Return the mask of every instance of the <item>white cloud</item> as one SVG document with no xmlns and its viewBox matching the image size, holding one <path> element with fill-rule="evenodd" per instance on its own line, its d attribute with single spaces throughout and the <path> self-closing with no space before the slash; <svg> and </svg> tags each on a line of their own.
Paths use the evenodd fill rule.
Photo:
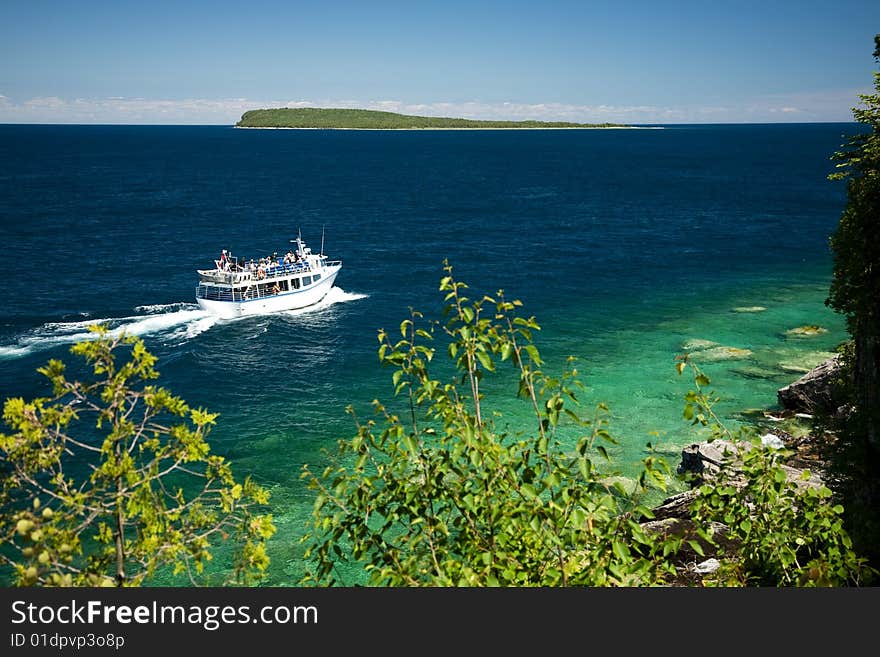
<svg viewBox="0 0 880 657">
<path fill-rule="evenodd" d="M 58 97 L 38 97 L 15 103 L 6 98 L 6 102 L 0 101 L 0 122 L 11 123 L 160 124 L 234 124 L 243 112 L 259 106 L 246 99 L 229 99 L 219 100 L 197 99 L 170 100 L 118 97 L 65 99 Z"/>
<path fill-rule="evenodd" d="M 408 102 L 391 99 L 361 101 L 350 99 L 305 99 L 275 100 L 242 98 L 220 99 L 155 99 L 124 97 L 84 98 L 67 99 L 56 96 L 37 97 L 17 102 L 0 93 L 0 123 L 175 124 L 234 124 L 245 111 L 258 108 L 332 107 L 370 109 L 410 114 L 485 119 L 631 123 L 698 123 L 808 121 L 848 121 L 852 119 L 851 106 L 858 104 L 858 94 L 866 90 L 846 90 L 833 92 L 770 96 L 724 105 L 684 106 L 544 103 L 490 102 Z"/>
</svg>

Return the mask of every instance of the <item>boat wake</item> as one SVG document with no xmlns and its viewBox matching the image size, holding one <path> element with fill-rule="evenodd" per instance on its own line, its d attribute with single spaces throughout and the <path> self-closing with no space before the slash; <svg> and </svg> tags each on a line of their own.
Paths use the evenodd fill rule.
<svg viewBox="0 0 880 657">
<path fill-rule="evenodd" d="M 47 323 L 25 332 L 6 344 L 0 344 L 0 359 L 9 359 L 23 357 L 29 354 L 50 349 L 61 345 L 72 344 L 95 338 L 89 327 L 99 324 L 106 324 L 112 335 L 124 332 L 130 335 L 159 337 L 170 343 L 184 343 L 207 331 L 219 323 L 246 319 L 225 320 L 200 309 L 197 304 L 181 302 L 169 304 L 146 305 L 134 307 L 135 315 L 115 318 L 96 318 L 79 321 Z M 310 307 L 282 313 L 287 316 L 295 316 L 320 311 L 336 304 L 366 298 L 364 294 L 349 293 L 339 288 L 333 287 L 322 301 Z"/>
<path fill-rule="evenodd" d="M 311 306 L 282 312 L 282 314 L 288 317 L 295 317 L 300 315 L 309 314 L 320 311 L 337 304 L 367 298 L 367 294 L 351 293 L 347 292 L 337 287 L 332 287 L 321 301 Z"/>
<path fill-rule="evenodd" d="M 218 320 L 193 304 L 179 303 L 160 306 L 141 306 L 135 309 L 136 315 L 114 318 L 97 318 L 80 321 L 64 322 L 51 322 L 30 330 L 17 337 L 13 343 L 0 345 L 0 358 L 14 358 L 66 344 L 71 344 L 96 338 L 95 334 L 90 331 L 90 327 L 104 323 L 112 334 L 124 333 L 140 336 L 163 334 L 172 339 L 183 337 L 190 338 L 210 328 Z"/>
</svg>

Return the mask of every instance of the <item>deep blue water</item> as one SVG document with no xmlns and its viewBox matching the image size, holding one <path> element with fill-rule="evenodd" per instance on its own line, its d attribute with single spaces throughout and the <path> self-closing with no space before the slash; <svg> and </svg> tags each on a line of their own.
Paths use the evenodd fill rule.
<svg viewBox="0 0 880 657">
<path fill-rule="evenodd" d="M 301 571 L 299 536 L 312 503 L 298 476 L 303 463 L 321 464 L 321 449 L 354 432 L 347 403 L 366 413 L 371 399 L 390 397 L 389 375 L 376 364 L 376 329 L 396 327 L 410 306 L 437 314 L 443 258 L 480 294 L 504 289 L 544 326 L 537 341 L 551 368 L 561 368 L 566 355 L 576 355 L 589 388 L 586 403 L 609 402 L 622 463 L 637 462 L 651 433 L 672 453 L 692 437 L 679 415 L 687 382 L 675 376 L 671 360 L 686 339 L 702 339 L 749 350 L 749 357 L 707 364 L 731 418 L 742 408 L 773 406 L 776 389 L 845 338 L 842 320 L 824 307 L 831 267 L 828 240 L 845 202 L 844 185 L 827 181 L 832 155 L 856 124 L 761 125 L 678 126 L 636 130 L 413 131 L 322 131 L 238 130 L 227 127 L 87 126 L 0 126 L 0 217 L 6 266 L 0 317 L 0 395 L 29 397 L 49 393 L 35 369 L 51 357 L 70 358 L 65 351 L 97 318 L 142 335 L 157 356 L 163 383 L 190 402 L 221 414 L 211 441 L 241 475 L 250 474 L 271 488 L 280 531 L 271 544 L 272 583 L 293 584 Z M 316 250 L 325 230 L 325 252 L 345 263 L 329 301 L 310 311 L 218 323 L 194 306 L 195 269 L 209 266 L 223 248 L 254 257 L 283 251 L 298 230 Z M 802 324 L 821 324 L 829 332 L 810 340 L 791 340 L 784 331 Z M 767 308 L 757 313 L 731 312 L 740 305 Z M 507 400 L 501 406 L 516 420 L 518 410 Z"/>
</svg>

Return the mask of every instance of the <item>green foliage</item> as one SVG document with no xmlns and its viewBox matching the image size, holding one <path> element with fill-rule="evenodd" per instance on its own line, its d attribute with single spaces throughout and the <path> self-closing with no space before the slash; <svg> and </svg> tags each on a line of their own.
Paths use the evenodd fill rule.
<svg viewBox="0 0 880 657">
<path fill-rule="evenodd" d="M 228 462 L 211 452 L 206 439 L 217 415 L 191 407 L 165 389 L 149 383 L 158 377 L 154 356 L 147 351 L 142 340 L 132 336 L 111 337 L 103 327 L 95 327 L 96 338 L 72 346 L 71 352 L 85 359 L 91 381 L 70 380 L 63 363 L 54 359 L 38 370 L 51 381 L 53 396 L 26 401 L 18 397 L 5 400 L 3 419 L 13 433 L 0 435 L 4 474 L 0 490 L 0 562 L 17 585 L 107 586 L 144 584 L 160 570 L 170 569 L 176 574 L 185 573 L 193 584 L 212 556 L 212 546 L 229 540 L 237 547 L 234 568 L 236 582 L 251 582 L 269 565 L 264 542 L 275 532 L 271 516 L 252 512 L 268 502 L 268 493 L 249 479 L 236 483 Z M 117 364 L 117 349 L 128 353 L 128 361 Z"/>
<path fill-rule="evenodd" d="M 390 112 L 356 109 L 314 108 L 279 108 L 246 111 L 236 125 L 240 127 L 331 128 L 366 129 L 460 128 L 570 128 L 623 127 L 612 123 L 589 124 L 566 122 L 473 120 L 460 118 L 428 117 L 404 115 Z"/>
<path fill-rule="evenodd" d="M 880 244 L 877 239 L 880 232 L 880 73 L 874 72 L 875 93 L 859 95 L 864 106 L 853 109 L 854 118 L 869 129 L 849 138 L 843 150 L 833 155 L 838 171 L 829 176 L 832 180 L 846 180 L 847 203 L 831 240 L 834 262 L 834 271 L 827 304 L 846 316 L 855 347 L 852 359 L 855 393 L 854 402 L 867 442 L 880 454 Z M 875 39 L 875 56 L 880 62 L 880 34 Z"/>
<path fill-rule="evenodd" d="M 844 526 L 842 506 L 833 501 L 831 492 L 826 486 L 809 482 L 809 471 L 794 480 L 786 469 L 785 460 L 792 455 L 791 451 L 763 446 L 753 427 L 741 427 L 734 431 L 726 427 L 711 408 L 719 399 L 706 390 L 710 379 L 684 356 L 677 365 L 680 374 L 687 366 L 692 367 L 696 389 L 687 394 L 684 417 L 711 430 L 711 440 L 724 440 L 729 447 L 729 461 L 714 478 L 702 484 L 691 509 L 700 537 L 717 551 L 723 567 L 703 581 L 707 585 L 730 586 L 828 586 L 859 585 L 876 574 L 854 551 L 852 541 Z"/>
<path fill-rule="evenodd" d="M 833 180 L 847 180 L 848 203 L 840 219 L 839 225 L 831 240 L 831 246 L 835 256 L 834 276 L 828 302 L 837 311 L 846 314 L 852 326 L 863 317 L 874 321 L 878 320 L 878 306 L 880 299 L 880 252 L 876 245 L 877 230 L 880 225 L 880 73 L 874 73 L 874 82 L 876 93 L 859 95 L 865 107 L 852 109 L 856 121 L 869 127 L 871 131 L 851 136 L 846 144 L 846 149 L 833 155 L 838 171 L 828 176 Z"/>
<path fill-rule="evenodd" d="M 546 374 L 532 335 L 540 328 L 534 318 L 518 316 L 520 301 L 508 301 L 502 292 L 473 301 L 465 296 L 467 285 L 454 279 L 449 265 L 439 287 L 445 298 L 444 323 L 427 322 L 418 311 L 400 324 L 399 338 L 384 330 L 379 332 L 379 360 L 393 369 L 391 379 L 404 411 L 397 415 L 375 400 L 377 420 L 357 421 L 357 436 L 340 442 L 333 464 L 320 475 L 305 467 L 303 475 L 316 493 L 312 531 L 305 539 L 314 567 L 303 583 L 341 584 L 336 567 L 345 561 L 362 563 L 371 585 L 505 586 L 646 585 L 660 583 L 673 569 L 662 557 L 663 542 L 643 530 L 638 520 L 651 514 L 638 497 L 650 486 L 664 486 L 666 468 L 662 460 L 647 459 L 635 494 L 630 495 L 597 467 L 606 443 L 614 442 L 606 427 L 607 409 L 601 404 L 589 420 L 577 414 L 578 371 L 572 368 L 557 379 Z M 509 389 L 531 416 L 531 426 L 514 435 L 499 430 L 501 411 L 490 406 L 483 392 L 489 380 L 505 369 L 510 372 Z M 457 375 L 445 382 L 431 376 L 437 350 L 447 356 Z M 559 437 L 560 430 L 578 433 L 567 447 Z M 438 348 L 434 340 L 443 337 L 446 346 Z"/>
<path fill-rule="evenodd" d="M 635 491 L 626 491 L 603 471 L 604 444 L 612 443 L 603 404 L 587 419 L 577 413 L 579 382 L 574 367 L 557 378 L 547 375 L 533 336 L 540 328 L 534 317 L 519 316 L 520 302 L 507 300 L 502 292 L 476 300 L 466 298 L 467 286 L 455 279 L 448 264 L 439 287 L 444 296 L 444 321 L 428 321 L 414 310 L 395 333 L 379 331 L 379 360 L 390 368 L 399 413 L 374 400 L 377 419 L 356 420 L 357 436 L 340 442 L 330 465 L 319 474 L 304 466 L 303 476 L 316 495 L 310 531 L 304 538 L 311 567 L 302 584 L 345 585 L 342 565 L 360 564 L 371 586 L 641 586 L 679 583 L 683 558 L 689 553 L 722 558 L 723 568 L 703 580 L 702 585 L 834 586 L 863 583 L 875 574 L 855 552 L 842 523 L 842 510 L 827 488 L 789 479 L 784 461 L 789 452 L 762 448 L 752 428 L 727 429 L 713 410 L 718 398 L 708 390 L 710 379 L 684 355 L 676 365 L 679 374 L 692 369 L 694 386 L 685 397 L 684 418 L 730 444 L 739 463 L 701 485 L 691 508 L 690 522 L 671 530 L 643 523 L 654 516 L 643 500 L 649 487 L 665 488 L 668 469 L 662 459 L 646 458 Z M 503 416 L 484 391 L 503 389 L 502 382 L 527 410 L 531 425 L 514 434 L 500 430 Z M 439 354 L 446 356 L 452 375 L 443 380 L 434 377 Z"/>
<path fill-rule="evenodd" d="M 852 339 L 852 347 L 844 352 L 848 412 L 841 419 L 837 428 L 840 438 L 836 466 L 842 474 L 836 487 L 847 497 L 848 525 L 857 545 L 870 554 L 874 564 L 880 566 L 880 465 L 880 243 L 877 238 L 880 233 L 880 73 L 874 72 L 874 94 L 859 95 L 863 106 L 853 109 L 854 118 L 867 129 L 850 138 L 833 157 L 838 170 L 828 178 L 846 181 L 847 202 L 831 241 L 834 260 L 834 271 L 827 304 L 845 316 Z M 880 63 L 880 33 L 874 37 L 874 57 Z"/>
</svg>

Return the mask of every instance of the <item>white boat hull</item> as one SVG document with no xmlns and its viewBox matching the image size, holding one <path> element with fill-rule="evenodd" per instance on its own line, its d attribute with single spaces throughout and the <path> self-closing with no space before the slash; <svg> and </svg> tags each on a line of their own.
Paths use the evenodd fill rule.
<svg viewBox="0 0 880 657">
<path fill-rule="evenodd" d="M 225 318 L 232 318 L 298 309 L 314 305 L 321 301 L 328 294 L 340 269 L 336 267 L 335 271 L 324 269 L 322 278 L 319 282 L 304 289 L 293 290 L 269 296 L 254 299 L 239 301 L 225 301 L 197 298 L 198 305 L 204 310 L 212 314 Z"/>
</svg>

